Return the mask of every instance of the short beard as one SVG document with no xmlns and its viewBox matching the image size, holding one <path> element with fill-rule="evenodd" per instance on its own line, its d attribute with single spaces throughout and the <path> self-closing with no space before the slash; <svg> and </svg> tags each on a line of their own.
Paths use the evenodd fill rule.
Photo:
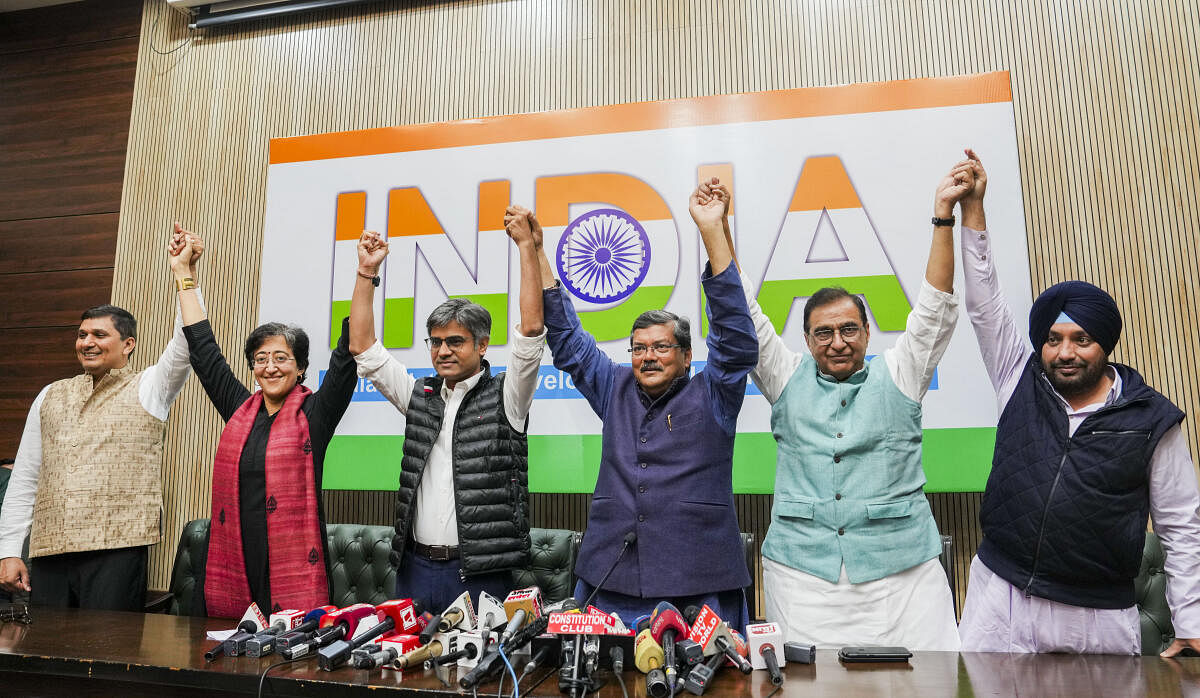
<svg viewBox="0 0 1200 698">
<path fill-rule="evenodd" d="M 1103 378 L 1107 365 L 1107 360 L 1093 364 L 1081 361 L 1064 362 L 1052 361 L 1048 367 L 1044 366 L 1047 377 L 1052 385 L 1059 394 L 1068 400 L 1089 394 Z M 1083 369 L 1073 378 L 1063 378 L 1053 369 L 1065 366 L 1075 366 Z"/>
</svg>

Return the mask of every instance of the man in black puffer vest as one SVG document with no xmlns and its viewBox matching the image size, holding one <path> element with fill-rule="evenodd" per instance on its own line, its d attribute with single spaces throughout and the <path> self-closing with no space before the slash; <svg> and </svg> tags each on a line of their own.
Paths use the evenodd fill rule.
<svg viewBox="0 0 1200 698">
<path fill-rule="evenodd" d="M 1120 336 L 1122 321 L 1116 302 L 1104 291 L 1083 281 L 1067 281 L 1050 287 L 1033 302 L 1027 344 L 1002 294 L 993 263 L 982 203 L 987 180 L 978 158 L 968 151 L 976 166 L 976 190 L 963 200 L 962 248 L 966 283 L 965 300 L 1001 409 L 992 468 L 980 508 L 983 538 L 973 563 L 960 630 L 963 651 L 1046 652 L 1141 654 L 1141 640 L 1133 581 L 1139 570 L 1148 515 L 1166 550 L 1167 592 L 1177 638 L 1163 656 L 1174 656 L 1187 646 L 1200 650 L 1200 499 L 1190 455 L 1180 427 L 1184 413 L 1146 383 L 1134 369 L 1108 360 Z"/>
<path fill-rule="evenodd" d="M 483 590 L 502 600 L 511 589 L 511 570 L 528 565 L 530 553 L 526 422 L 536 385 L 544 339 L 540 289 L 535 275 L 528 294 L 522 287 L 521 320 L 512 336 L 508 371 L 493 376 L 484 355 L 490 339 L 491 317 L 486 308 L 462 298 L 451 298 L 436 308 L 427 319 L 427 345 L 437 375 L 415 380 L 375 337 L 373 299 L 379 268 L 388 251 L 388 243 L 373 232 L 364 232 L 358 244 L 358 268 L 350 315 L 350 349 L 359 365 L 359 375 L 370 379 L 378 390 L 407 417 L 391 561 L 397 569 L 395 597 L 412 597 L 434 612 L 440 612 L 465 590 L 476 600 Z M 511 209 L 505 222 L 521 253 L 522 263 L 537 271 L 535 221 L 526 209 Z"/>
</svg>

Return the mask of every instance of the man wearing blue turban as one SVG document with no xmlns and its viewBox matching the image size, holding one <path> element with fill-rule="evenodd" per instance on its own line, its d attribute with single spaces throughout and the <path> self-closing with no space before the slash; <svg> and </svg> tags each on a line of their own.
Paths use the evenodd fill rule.
<svg viewBox="0 0 1200 698">
<path fill-rule="evenodd" d="M 1200 649 L 1200 501 L 1194 469 L 1180 426 L 1184 414 L 1129 367 L 1108 361 L 1123 328 L 1115 299 L 1100 288 L 1081 281 L 1060 282 L 1043 292 L 1032 305 L 1027 343 L 998 286 L 983 209 L 986 173 L 973 152 L 967 151 L 975 165 L 975 191 L 962 200 L 962 241 L 966 304 L 1001 409 L 992 468 L 983 497 L 980 517 L 984 536 L 972 565 L 960 631 L 963 651 L 1046 652 L 1141 654 L 1141 635 L 1133 583 L 1140 567 L 1148 515 L 1166 550 L 1167 594 L 1177 638 L 1162 656 L 1174 656 L 1186 647 Z"/>
</svg>

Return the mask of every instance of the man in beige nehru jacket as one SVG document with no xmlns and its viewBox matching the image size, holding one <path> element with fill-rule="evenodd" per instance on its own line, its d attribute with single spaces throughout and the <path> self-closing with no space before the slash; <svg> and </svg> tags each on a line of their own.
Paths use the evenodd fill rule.
<svg viewBox="0 0 1200 698">
<path fill-rule="evenodd" d="M 167 413 L 190 372 L 187 344 L 178 318 L 173 336 L 156 364 L 142 371 L 134 371 L 128 361 L 136 346 L 136 320 L 127 310 L 106 304 L 84 311 L 74 345 L 83 373 L 49 384 L 36 396 L 27 419 L 0 516 L 0 588 L 13 592 L 29 591 L 34 605 L 137 611 L 144 607 L 148 546 L 160 540 L 162 447 Z M 20 556 L 25 535 L 30 534 L 29 569 Z"/>
</svg>

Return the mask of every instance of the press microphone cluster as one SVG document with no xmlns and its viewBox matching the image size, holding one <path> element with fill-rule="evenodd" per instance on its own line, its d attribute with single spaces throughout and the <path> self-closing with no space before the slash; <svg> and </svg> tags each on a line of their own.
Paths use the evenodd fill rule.
<svg viewBox="0 0 1200 698">
<path fill-rule="evenodd" d="M 322 670 L 331 671 L 339 667 L 347 662 L 353 650 L 376 638 L 394 630 L 408 634 L 415 632 L 423 632 L 428 628 L 421 628 L 418 619 L 420 608 L 413 600 L 408 598 L 385 601 L 375 607 L 375 613 L 378 623 L 364 632 L 349 638 L 340 638 L 329 643 L 318 651 L 318 665 Z"/>
</svg>

